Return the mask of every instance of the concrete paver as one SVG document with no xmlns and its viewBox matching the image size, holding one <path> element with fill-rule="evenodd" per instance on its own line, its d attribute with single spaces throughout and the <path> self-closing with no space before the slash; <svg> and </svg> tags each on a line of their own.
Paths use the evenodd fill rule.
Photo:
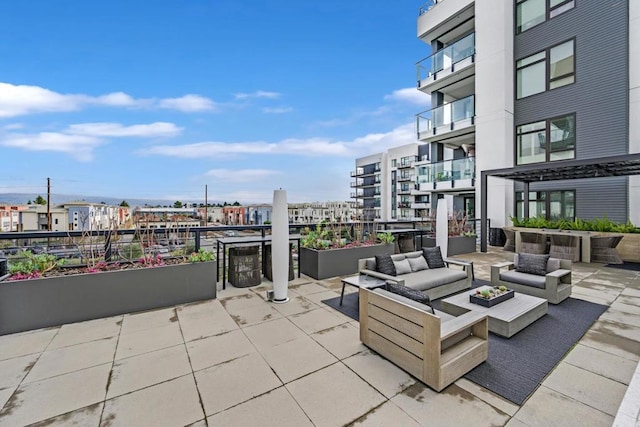
<svg viewBox="0 0 640 427">
<path fill-rule="evenodd" d="M 635 397 L 638 393 L 627 386 L 640 357 L 640 276 L 635 272 L 582 263 L 574 264 L 574 297 L 606 304 L 610 307 L 524 404 L 520 407 L 463 378 L 438 394 L 360 344 L 358 323 L 320 301 L 339 294 L 340 278 L 318 281 L 304 277 L 290 282 L 289 303 L 278 305 L 265 301 L 270 282 L 254 288 L 228 288 L 219 292 L 218 299 L 0 337 L 0 426 L 36 423 L 40 425 L 192 425 L 198 427 L 209 425 L 428 425 L 507 425 L 513 427 L 547 425 L 611 425 L 625 390 Z M 476 278 L 487 279 L 490 264 L 513 258 L 513 254 L 493 250 L 487 254 L 469 254 L 460 257 L 474 261 Z"/>
<path fill-rule="evenodd" d="M 337 363 L 285 385 L 287 389 L 309 417 L 315 426 L 341 426 L 354 421 L 381 404 L 386 400 L 383 395 L 378 392 L 341 363 Z"/>
<path fill-rule="evenodd" d="M 255 348 L 245 335 L 241 330 L 235 330 L 221 334 L 188 342 L 187 347 L 193 371 L 197 371 L 212 366 L 255 352 Z"/>
<path fill-rule="evenodd" d="M 112 427 L 121 426 L 183 426 L 205 418 L 198 398 L 198 394 L 192 374 L 184 376 L 106 401 L 102 418 L 102 424 Z"/>
</svg>

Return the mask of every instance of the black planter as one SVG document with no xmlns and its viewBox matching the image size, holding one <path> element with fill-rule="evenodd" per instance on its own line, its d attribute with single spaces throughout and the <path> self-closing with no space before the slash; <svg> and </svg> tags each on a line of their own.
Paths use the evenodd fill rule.
<svg viewBox="0 0 640 427">
<path fill-rule="evenodd" d="M 215 298 L 217 262 L 206 262 L 84 274 L 13 281 L 0 281 L 0 335 L 88 320 Z"/>
<path fill-rule="evenodd" d="M 514 297 L 514 290 L 508 290 L 508 291 L 495 297 L 488 299 L 481 297 L 479 297 L 474 294 L 470 295 L 470 302 L 476 304 L 486 307 L 491 307 Z"/>
<path fill-rule="evenodd" d="M 358 260 L 372 257 L 383 254 L 393 254 L 395 245 L 391 244 L 382 244 L 376 245 L 322 250 L 318 250 L 301 247 L 299 255 L 300 269 L 301 273 L 318 280 L 358 273 Z"/>
</svg>

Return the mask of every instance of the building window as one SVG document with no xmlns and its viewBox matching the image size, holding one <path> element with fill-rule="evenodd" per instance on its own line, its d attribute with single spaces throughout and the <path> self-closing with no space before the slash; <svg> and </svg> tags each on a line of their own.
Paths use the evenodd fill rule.
<svg viewBox="0 0 640 427">
<path fill-rule="evenodd" d="M 574 0 L 517 0 L 516 9 L 516 33 L 518 34 L 523 32 L 567 11 L 574 8 L 575 4 Z"/>
<path fill-rule="evenodd" d="M 516 62 L 516 98 L 518 99 L 570 84 L 575 82 L 575 40 L 570 40 L 559 45 L 554 46 L 548 49 L 525 58 L 521 59 Z"/>
<path fill-rule="evenodd" d="M 575 157 L 575 115 L 572 114 L 533 123 L 522 125 L 516 127 L 516 165 L 571 159 Z"/>
<path fill-rule="evenodd" d="M 392 159 L 391 164 L 391 166 L 395 168 L 396 166 L 397 168 L 397 159 Z"/>
<path fill-rule="evenodd" d="M 560 219 L 575 220 L 575 190 L 561 190 L 559 191 L 542 191 L 529 193 L 529 217 L 544 218 L 548 220 L 556 220 Z M 516 215 L 519 219 L 524 217 L 524 208 L 523 192 L 516 192 Z"/>
</svg>

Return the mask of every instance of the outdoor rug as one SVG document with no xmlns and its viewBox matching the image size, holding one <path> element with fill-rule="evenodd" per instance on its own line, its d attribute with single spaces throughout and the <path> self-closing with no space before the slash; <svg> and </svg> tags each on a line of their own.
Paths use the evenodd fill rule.
<svg viewBox="0 0 640 427">
<path fill-rule="evenodd" d="M 522 405 L 527 398 L 532 394 L 548 374 L 608 307 L 573 298 L 569 298 L 557 305 L 549 304 L 547 314 L 511 338 L 505 338 L 489 333 L 489 355 L 488 360 L 471 371 L 464 377 L 518 405 Z M 344 296 L 343 306 L 339 306 L 339 297 L 321 301 L 350 317 L 358 321 L 358 293 L 351 293 Z M 476 280 L 475 286 L 487 284 L 484 280 Z M 434 301 L 433 305 L 437 310 L 439 301 Z"/>
<path fill-rule="evenodd" d="M 636 271 L 640 271 L 640 263 L 629 262 L 625 262 L 622 264 L 607 264 L 604 266 L 611 268 L 616 268 L 620 269 Z"/>
</svg>

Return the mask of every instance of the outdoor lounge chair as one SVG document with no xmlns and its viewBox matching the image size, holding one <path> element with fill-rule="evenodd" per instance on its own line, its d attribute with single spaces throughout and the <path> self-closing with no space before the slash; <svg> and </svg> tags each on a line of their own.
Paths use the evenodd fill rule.
<svg viewBox="0 0 640 427">
<path fill-rule="evenodd" d="M 488 320 L 486 314 L 477 312 L 469 312 L 457 317 L 437 311 L 433 314 L 430 307 L 407 298 L 380 288 L 372 290 L 361 287 L 359 292 L 360 339 L 365 345 L 417 378 L 435 390 L 439 392 L 488 358 Z"/>
<path fill-rule="evenodd" d="M 521 241 L 520 252 L 524 253 L 535 254 L 543 254 L 547 253 L 546 235 L 540 233 L 530 232 L 520 232 Z"/>
<path fill-rule="evenodd" d="M 591 236 L 591 261 L 594 262 L 609 264 L 622 264 L 623 260 L 615 249 L 624 236 L 617 235 L 619 236 Z"/>
</svg>

